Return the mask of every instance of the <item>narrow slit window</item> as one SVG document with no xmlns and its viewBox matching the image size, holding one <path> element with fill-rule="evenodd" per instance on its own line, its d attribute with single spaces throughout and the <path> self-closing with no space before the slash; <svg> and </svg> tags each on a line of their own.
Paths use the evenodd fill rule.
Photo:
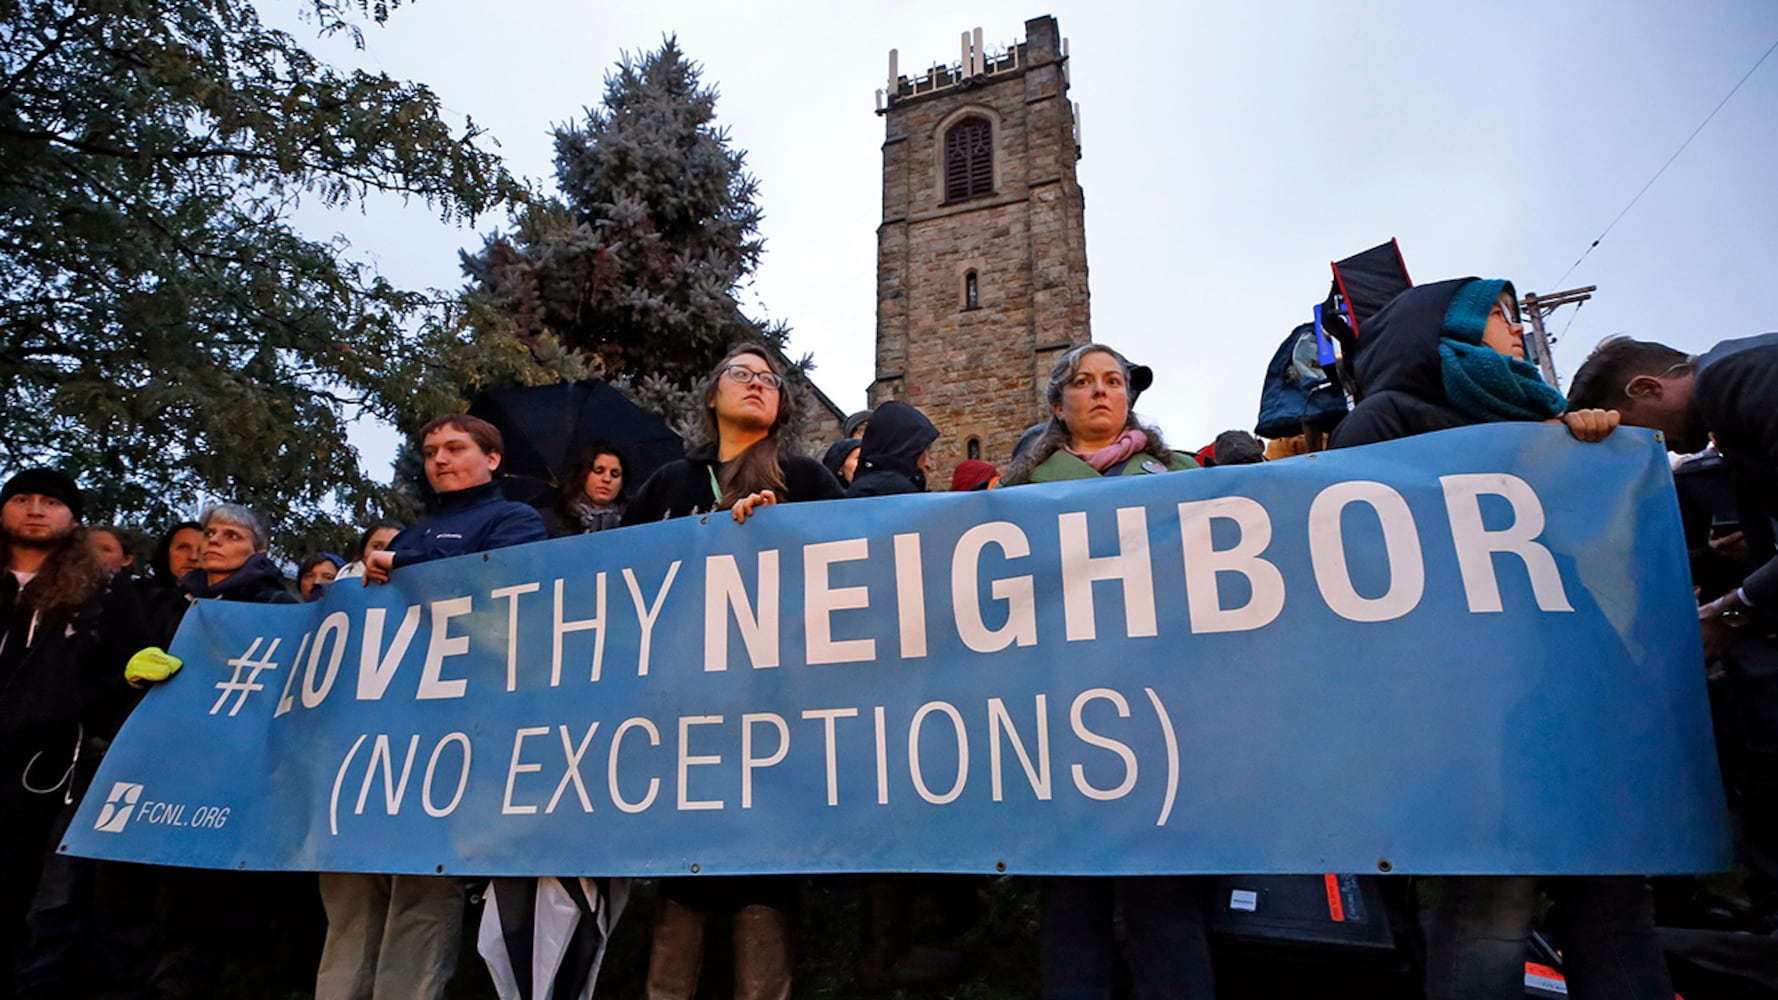
<svg viewBox="0 0 1778 1000">
<path fill-rule="evenodd" d="M 972 270 L 965 274 L 964 285 L 963 306 L 964 310 L 974 310 L 979 308 L 979 286 L 977 273 Z"/>
<path fill-rule="evenodd" d="M 981 443 L 979 438 L 972 437 L 968 439 L 966 446 L 966 455 L 969 460 L 980 460 L 981 456 Z"/>
</svg>

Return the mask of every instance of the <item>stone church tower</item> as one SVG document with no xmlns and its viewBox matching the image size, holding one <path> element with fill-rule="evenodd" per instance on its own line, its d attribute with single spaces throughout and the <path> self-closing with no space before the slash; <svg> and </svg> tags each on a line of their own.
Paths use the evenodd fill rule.
<svg viewBox="0 0 1778 1000">
<path fill-rule="evenodd" d="M 997 54 L 983 51 L 981 28 L 964 35 L 961 61 L 912 77 L 897 74 L 897 52 L 890 52 L 889 88 L 878 93 L 879 114 L 885 118 L 883 216 L 879 232 L 876 372 L 868 395 L 872 406 L 895 398 L 919 407 L 939 428 L 933 487 L 943 489 L 956 463 L 973 456 L 1004 466 L 1022 430 L 1047 415 L 1042 390 L 1058 352 L 1090 340 L 1083 195 L 1074 171 L 1079 152 L 1074 109 L 1068 99 L 1067 48 L 1053 16 L 1026 21 L 1026 39 Z"/>
</svg>

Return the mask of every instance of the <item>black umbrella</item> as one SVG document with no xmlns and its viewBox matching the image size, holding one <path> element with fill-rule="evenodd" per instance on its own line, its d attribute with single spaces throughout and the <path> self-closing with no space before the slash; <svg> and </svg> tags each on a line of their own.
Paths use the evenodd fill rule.
<svg viewBox="0 0 1778 1000">
<path fill-rule="evenodd" d="M 602 381 L 589 380 L 482 393 L 473 400 L 468 412 L 495 425 L 501 431 L 505 446 L 500 473 L 533 481 L 534 491 L 546 495 L 544 484 L 556 484 L 560 475 L 584 445 L 597 441 L 609 443 L 625 451 L 625 479 L 634 489 L 659 467 L 684 456 L 684 446 L 680 437 L 660 420 Z M 536 502 L 544 497 L 521 496 L 523 483 L 510 483 L 507 492 L 513 498 Z"/>
</svg>

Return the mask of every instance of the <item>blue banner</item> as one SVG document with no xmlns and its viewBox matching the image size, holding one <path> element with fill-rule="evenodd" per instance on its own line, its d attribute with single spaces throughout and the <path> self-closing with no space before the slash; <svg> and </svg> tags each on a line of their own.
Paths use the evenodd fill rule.
<svg viewBox="0 0 1778 1000">
<path fill-rule="evenodd" d="M 75 854 L 199 867 L 502 875 L 908 871 L 1096 874 L 1173 872 L 1662 873 L 1722 869 L 1730 858 L 1725 811 L 1711 740 L 1699 636 L 1666 454 L 1649 433 L 1621 429 L 1603 444 L 1578 444 L 1556 426 L 1479 427 L 1261 465 L 980 492 L 777 506 L 738 526 L 727 515 L 685 519 L 407 567 L 387 586 L 338 585 L 318 605 L 268 606 L 202 602 L 187 615 L 174 647 L 186 668 L 144 700 L 113 745 L 66 838 Z"/>
</svg>

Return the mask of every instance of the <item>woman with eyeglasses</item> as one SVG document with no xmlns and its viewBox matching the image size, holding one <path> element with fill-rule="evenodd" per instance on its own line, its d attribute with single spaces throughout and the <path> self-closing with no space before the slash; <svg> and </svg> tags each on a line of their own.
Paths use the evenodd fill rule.
<svg viewBox="0 0 1778 1000">
<path fill-rule="evenodd" d="M 1330 435 L 1330 448 L 1349 447 L 1461 426 L 1502 421 L 1563 421 L 1578 440 L 1601 441 L 1619 422 L 1615 411 L 1593 409 L 1568 412 L 1562 392 L 1544 382 L 1537 367 L 1527 361 L 1515 289 L 1510 281 L 1463 278 L 1417 286 L 1397 296 L 1365 324 L 1358 354 L 1351 364 L 1360 402 Z"/>
<path fill-rule="evenodd" d="M 1590 442 L 1604 440 L 1619 423 L 1618 412 L 1596 409 L 1570 410 L 1562 393 L 1543 381 L 1537 366 L 1527 362 L 1516 292 L 1510 281 L 1462 278 L 1418 286 L 1400 294 L 1363 325 L 1360 351 L 1351 363 L 1360 402 L 1331 434 L 1330 447 L 1351 447 L 1462 426 L 1516 421 L 1563 422 L 1575 439 Z M 1633 1000 L 1670 1000 L 1674 993 L 1654 928 L 1652 897 L 1640 876 L 1538 877 L 1533 876 L 1443 876 L 1420 887 L 1426 937 L 1425 996 L 1431 1000 L 1522 998 L 1529 937 L 1544 893 L 1553 896 L 1568 988 L 1573 997 Z M 1514 642 L 1514 635 L 1502 633 L 1502 644 Z M 1509 746 L 1508 753 L 1535 749 Z"/>
<path fill-rule="evenodd" d="M 821 463 L 791 451 L 785 434 L 794 407 L 789 388 L 762 346 L 747 345 L 735 348 L 710 372 L 703 384 L 706 441 L 650 476 L 624 514 L 625 525 L 728 510 L 736 522 L 745 522 L 754 510 L 779 503 L 842 498 L 840 483 Z M 797 881 L 794 877 L 754 876 L 730 877 L 704 876 L 661 880 L 646 989 L 649 1000 L 690 1000 L 696 994 L 702 963 L 705 916 L 711 913 L 732 913 L 736 997 L 781 998 L 790 995 L 789 914 L 796 903 Z"/>
<path fill-rule="evenodd" d="M 739 522 L 761 507 L 801 500 L 836 500 L 846 495 L 839 482 L 821 463 L 792 451 L 786 436 L 794 407 L 789 388 L 763 347 L 748 343 L 729 352 L 704 379 L 704 442 L 650 476 L 624 514 L 624 524 L 640 524 L 720 510 L 730 511 Z"/>
</svg>

